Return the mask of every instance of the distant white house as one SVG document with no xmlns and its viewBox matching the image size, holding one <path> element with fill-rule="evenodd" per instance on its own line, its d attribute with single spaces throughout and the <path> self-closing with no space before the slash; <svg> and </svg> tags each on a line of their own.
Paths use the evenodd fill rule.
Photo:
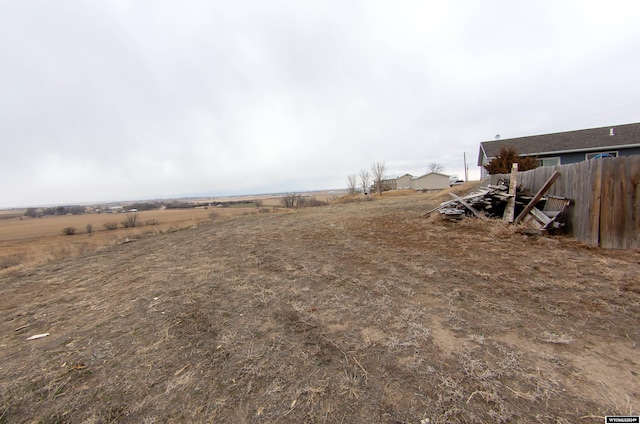
<svg viewBox="0 0 640 424">
<path fill-rule="evenodd" d="M 408 189 L 412 188 L 412 180 L 413 176 L 409 174 L 405 174 L 401 176 L 393 175 L 385 177 L 382 181 L 382 187 L 383 191 L 401 189 Z"/>
<path fill-rule="evenodd" d="M 439 190 L 444 189 L 450 187 L 450 179 L 449 175 L 434 172 L 430 172 L 421 176 L 412 178 L 412 188 L 416 190 Z"/>
<path fill-rule="evenodd" d="M 414 177 L 410 174 L 408 174 L 408 173 L 396 178 L 396 183 L 397 189 L 409 189 L 413 188 L 413 186 L 412 182 Z"/>
</svg>

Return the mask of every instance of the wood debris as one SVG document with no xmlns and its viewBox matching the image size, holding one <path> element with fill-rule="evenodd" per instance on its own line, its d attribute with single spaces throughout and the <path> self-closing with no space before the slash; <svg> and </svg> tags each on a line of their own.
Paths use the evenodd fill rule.
<svg viewBox="0 0 640 424">
<path fill-rule="evenodd" d="M 427 212 L 425 215 L 429 215 L 434 212 L 437 211 L 444 215 L 461 218 L 465 215 L 471 215 L 489 217 L 502 217 L 509 197 L 507 192 L 508 188 L 505 184 L 498 185 L 490 185 L 483 187 L 462 197 L 457 196 L 452 193 L 449 194 L 455 199 L 442 203 L 437 207 Z M 521 193 L 516 203 L 524 207 L 523 203 L 526 201 L 526 193 Z"/>
<path fill-rule="evenodd" d="M 510 181 L 501 180 L 498 185 L 488 185 L 466 195 L 462 197 L 449 193 L 453 199 L 442 203 L 437 207 L 425 213 L 425 217 L 437 211 L 447 220 L 459 220 L 466 216 L 475 216 L 481 219 L 498 218 L 517 224 L 523 222 L 538 230 L 543 231 L 553 228 L 559 228 L 564 224 L 557 221 L 570 203 L 569 199 L 555 196 L 544 196 L 561 174 L 557 170 L 534 196 L 530 191 L 516 184 L 517 167 L 514 167 Z"/>
<path fill-rule="evenodd" d="M 29 341 L 34 340 L 46 337 L 50 335 L 50 333 L 43 333 L 41 334 L 32 335 L 25 340 Z"/>
</svg>

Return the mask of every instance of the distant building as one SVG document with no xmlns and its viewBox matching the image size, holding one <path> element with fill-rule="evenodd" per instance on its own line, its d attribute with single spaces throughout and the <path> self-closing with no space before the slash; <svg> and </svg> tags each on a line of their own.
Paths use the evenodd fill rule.
<svg viewBox="0 0 640 424">
<path fill-rule="evenodd" d="M 444 189 L 450 187 L 450 179 L 449 175 L 433 172 L 431 172 L 412 179 L 412 188 L 416 190 L 439 190 Z"/>
<path fill-rule="evenodd" d="M 397 176 L 389 176 L 384 178 L 381 182 L 383 191 L 393 190 L 397 189 Z"/>
<path fill-rule="evenodd" d="M 413 179 L 414 177 L 410 174 L 407 173 L 397 178 L 396 183 L 396 188 L 399 189 L 409 189 L 413 188 L 413 183 L 412 185 Z"/>
<path fill-rule="evenodd" d="M 385 177 L 382 181 L 382 190 L 384 191 L 400 189 L 408 189 L 412 188 L 412 180 L 413 176 L 409 174 L 405 174 L 401 176 L 394 175 Z"/>
</svg>

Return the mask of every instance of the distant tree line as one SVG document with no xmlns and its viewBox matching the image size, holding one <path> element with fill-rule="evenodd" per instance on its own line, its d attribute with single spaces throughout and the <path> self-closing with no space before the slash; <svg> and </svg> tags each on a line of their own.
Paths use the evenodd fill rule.
<svg viewBox="0 0 640 424">
<path fill-rule="evenodd" d="M 253 200 L 244 200 L 217 202 L 190 202 L 177 200 L 169 202 L 136 202 L 123 207 L 121 211 L 142 211 L 155 210 L 164 207 L 168 209 L 188 209 L 200 207 L 209 207 L 213 206 L 220 207 L 228 207 L 240 205 L 254 205 L 259 208 L 262 204 L 262 199 L 257 199 Z M 86 207 L 77 205 L 63 206 L 48 207 L 39 209 L 34 207 L 26 208 L 24 216 L 36 218 L 36 217 L 60 215 L 65 215 L 69 214 L 78 215 L 86 213 Z M 100 212 L 99 207 L 95 212 Z M 94 208 L 90 208 L 92 212 Z"/>
<path fill-rule="evenodd" d="M 238 200 L 236 201 L 212 202 L 197 202 L 175 201 L 169 202 L 164 205 L 167 209 L 187 209 L 201 207 L 228 207 L 240 205 L 253 205 L 260 206 L 263 202 L 260 200 Z"/>
<path fill-rule="evenodd" d="M 151 202 L 137 202 L 139 203 L 134 203 L 126 207 L 127 210 L 135 209 L 138 211 L 143 211 L 159 209 L 162 205 L 161 203 Z"/>
<path fill-rule="evenodd" d="M 166 203 L 165 206 L 168 209 L 190 209 L 196 207 L 196 205 L 192 203 L 186 202 L 174 201 L 172 202 Z"/>
<path fill-rule="evenodd" d="M 36 208 L 31 207 L 26 209 L 24 216 L 30 217 L 34 217 L 60 215 L 65 215 L 69 214 L 78 215 L 85 213 L 85 207 L 77 205 L 71 206 L 65 206 L 47 207 L 40 210 Z"/>
</svg>

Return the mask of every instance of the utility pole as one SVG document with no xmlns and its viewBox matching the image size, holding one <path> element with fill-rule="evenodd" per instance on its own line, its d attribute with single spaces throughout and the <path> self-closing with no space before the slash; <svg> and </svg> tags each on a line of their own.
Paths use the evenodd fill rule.
<svg viewBox="0 0 640 424">
<path fill-rule="evenodd" d="M 466 152 L 463 152 L 464 163 L 465 181 L 466 182 L 468 182 L 468 168 L 466 160 Z"/>
</svg>

